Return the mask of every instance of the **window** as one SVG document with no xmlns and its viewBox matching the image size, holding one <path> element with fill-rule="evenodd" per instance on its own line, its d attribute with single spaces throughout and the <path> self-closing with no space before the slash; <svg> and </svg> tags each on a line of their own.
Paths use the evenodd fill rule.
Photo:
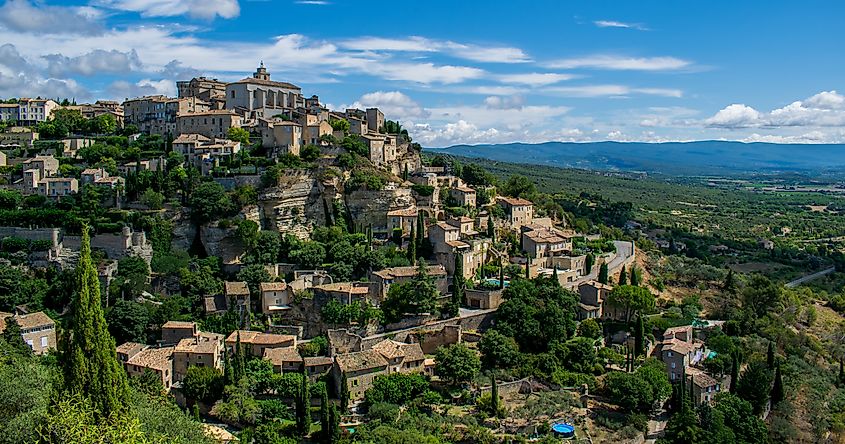
<svg viewBox="0 0 845 444">
<path fill-rule="evenodd" d="M 40 338 L 41 347 L 45 349 L 48 345 L 48 337 L 46 336 L 44 336 Z"/>
<path fill-rule="evenodd" d="M 29 339 L 27 339 L 26 342 L 30 347 L 31 349 L 33 346 L 33 340 Z"/>
<path fill-rule="evenodd" d="M 671 368 L 674 369 L 676 368 L 676 363 L 674 362 L 671 363 Z"/>
</svg>

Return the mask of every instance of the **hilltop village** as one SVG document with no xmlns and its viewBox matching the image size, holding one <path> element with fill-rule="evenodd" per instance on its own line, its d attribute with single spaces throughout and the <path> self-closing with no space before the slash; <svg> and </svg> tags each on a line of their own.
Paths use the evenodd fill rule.
<svg viewBox="0 0 845 444">
<path fill-rule="evenodd" d="M 130 377 L 152 384 L 206 422 L 208 434 L 218 441 L 263 442 L 258 433 L 305 436 L 349 439 L 383 405 L 418 403 L 419 408 L 481 417 L 457 442 L 483 442 L 469 431 L 497 437 L 588 436 L 595 427 L 593 391 L 600 389 L 628 415 L 638 415 L 634 435 L 652 432 L 646 416 L 670 396 L 675 381 L 695 404 L 710 404 L 731 385 L 731 351 L 713 351 L 703 339 L 721 336 L 722 321 L 699 320 L 692 325 L 644 327 L 644 313 L 655 311 L 655 297 L 644 284 L 635 242 L 602 236 L 603 231 L 573 224 L 547 203 L 531 201 L 533 185 L 520 176 L 498 181 L 478 166 L 423 155 L 407 130 L 377 108 L 331 110 L 295 85 L 273 79 L 262 63 L 252 76 L 230 83 L 199 77 L 177 83 L 178 97 L 151 96 L 83 104 L 47 99 L 11 99 L 0 105 L 0 260 L 12 282 L 2 300 L 1 331 L 12 322 L 34 354 L 51 354 L 59 345 L 73 292 L 62 291 L 61 282 L 73 282 L 78 264 L 93 264 L 117 359 Z M 326 401 L 340 410 L 333 426 L 330 422 Z M 531 414 L 530 392 L 545 406 Z M 310 413 L 311 401 L 323 404 L 320 415 Z M 641 223 L 629 221 L 625 230 L 641 231 Z"/>
</svg>

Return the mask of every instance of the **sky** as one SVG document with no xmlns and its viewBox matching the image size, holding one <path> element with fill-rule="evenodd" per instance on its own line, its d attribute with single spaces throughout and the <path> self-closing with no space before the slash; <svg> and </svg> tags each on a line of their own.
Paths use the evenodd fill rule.
<svg viewBox="0 0 845 444">
<path fill-rule="evenodd" d="M 262 60 L 275 80 L 292 82 L 334 109 L 380 107 L 391 120 L 398 120 L 425 147 L 486 143 L 565 141 L 663 141 L 730 140 L 787 143 L 845 143 L 845 58 L 841 57 L 845 33 L 845 2 L 837 1 L 589 1 L 540 0 L 530 1 L 427 0 L 423 2 L 343 0 L 6 0 L 0 7 L 0 97 L 68 97 L 78 102 L 111 99 L 121 100 L 148 94 L 176 95 L 175 81 L 203 75 L 231 82 L 249 76 Z"/>
</svg>

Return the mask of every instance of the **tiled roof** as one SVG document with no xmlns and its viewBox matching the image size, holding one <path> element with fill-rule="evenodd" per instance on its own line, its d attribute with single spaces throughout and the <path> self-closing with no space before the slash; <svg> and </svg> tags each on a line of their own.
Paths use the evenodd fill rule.
<svg viewBox="0 0 845 444">
<path fill-rule="evenodd" d="M 228 281 L 224 283 L 224 291 L 227 296 L 234 295 L 249 295 L 249 289 L 246 282 L 230 282 Z"/>
<path fill-rule="evenodd" d="M 308 357 L 304 358 L 304 363 L 305 367 L 310 367 L 326 365 L 330 365 L 333 363 L 333 359 L 331 357 L 323 356 L 316 357 Z"/>
<path fill-rule="evenodd" d="M 174 349 L 173 347 L 162 347 L 160 348 L 147 348 L 141 351 L 127 361 L 130 364 L 160 370 L 168 369 L 172 367 L 172 356 Z"/>
<path fill-rule="evenodd" d="M 414 208 L 409 208 L 405 209 L 400 209 L 388 211 L 387 214 L 388 217 L 392 216 L 411 217 L 417 217 L 418 211 Z"/>
<path fill-rule="evenodd" d="M 181 134 L 175 139 L 171 142 L 175 144 L 184 143 L 205 142 L 209 142 L 211 139 L 207 137 L 200 134 L 191 133 L 187 134 Z"/>
<path fill-rule="evenodd" d="M 532 202 L 525 199 L 501 196 L 497 198 L 497 199 L 511 206 L 529 206 L 534 204 Z"/>
<path fill-rule="evenodd" d="M 543 229 L 545 230 L 537 230 L 525 232 L 524 231 L 523 235 L 536 243 L 561 243 L 566 242 L 566 239 L 553 230 Z"/>
<path fill-rule="evenodd" d="M 260 292 L 271 291 L 285 291 L 287 288 L 287 284 L 284 282 L 261 282 L 260 285 Z"/>
<path fill-rule="evenodd" d="M 116 347 L 116 353 L 120 353 L 128 355 L 134 355 L 148 346 L 144 344 L 133 342 L 126 342 Z"/>
<path fill-rule="evenodd" d="M 237 341 L 238 333 L 240 333 L 240 340 L 243 344 L 266 345 L 271 345 L 278 344 L 282 346 L 296 342 L 296 336 L 258 332 L 259 331 L 236 330 L 229 335 L 226 340 L 227 343 L 233 343 Z"/>
<path fill-rule="evenodd" d="M 190 328 L 192 329 L 196 327 L 196 323 L 187 321 L 168 321 L 161 327 L 168 329 L 185 329 Z"/>
<path fill-rule="evenodd" d="M 407 361 L 419 361 L 424 359 L 424 355 L 420 346 L 418 343 L 408 344 L 388 339 L 386 339 L 374 345 L 371 349 L 376 351 L 389 360 L 390 360 L 400 357 Z"/>
<path fill-rule="evenodd" d="M 465 193 L 475 193 L 476 191 L 472 188 L 464 186 L 459 186 L 452 189 Z"/>
<path fill-rule="evenodd" d="M 228 115 L 233 116 L 238 115 L 234 111 L 230 110 L 216 109 L 211 110 L 203 111 L 181 113 L 177 115 L 177 118 L 183 118 L 200 116 L 209 115 Z"/>
<path fill-rule="evenodd" d="M 279 348 L 273 348 L 265 349 L 263 357 L 264 360 L 269 360 L 274 366 L 280 366 L 285 362 L 293 362 L 295 363 L 304 361 L 295 347 L 281 347 Z"/>
<path fill-rule="evenodd" d="M 690 343 L 683 341 L 675 339 L 664 341 L 662 343 L 662 350 L 670 350 L 682 354 L 687 354 L 691 352 L 693 347 Z"/>
<path fill-rule="evenodd" d="M 238 84 L 255 84 L 267 86 L 271 86 L 288 89 L 292 89 L 301 90 L 301 88 L 295 85 L 290 83 L 259 79 L 253 77 L 249 77 L 233 83 Z"/>
<path fill-rule="evenodd" d="M 460 229 L 457 227 L 455 227 L 445 222 L 437 222 L 436 226 L 446 231 L 457 231 Z"/>
<path fill-rule="evenodd" d="M 457 248 L 468 248 L 471 246 L 470 245 L 462 241 L 446 241 L 446 244 L 452 247 Z"/>
<path fill-rule="evenodd" d="M 313 288 L 325 291 L 337 292 L 341 292 L 353 294 L 365 294 L 369 293 L 369 287 L 360 285 L 356 285 L 356 283 L 352 282 L 337 282 L 339 283 L 325 284 L 313 287 Z"/>
<path fill-rule="evenodd" d="M 174 351 L 177 352 L 211 354 L 218 352 L 218 341 L 194 338 L 186 338 L 179 341 L 179 343 L 175 346 Z"/>
<path fill-rule="evenodd" d="M 49 316 L 42 312 L 35 312 L 28 314 L 20 315 L 16 316 L 16 319 L 21 328 L 25 329 L 46 326 L 55 326 L 55 322 Z"/>
<path fill-rule="evenodd" d="M 591 286 L 600 289 L 608 290 L 609 291 L 613 289 L 613 285 L 603 284 L 594 280 L 590 280 L 590 281 L 580 284 L 579 287 L 582 286 Z"/>
<path fill-rule="evenodd" d="M 405 267 L 396 267 L 388 268 L 372 273 L 384 279 L 390 279 L 402 277 L 411 277 L 416 275 L 419 267 L 411 266 L 407 266 Z M 430 275 L 441 275 L 445 276 L 447 273 L 444 266 L 440 264 L 427 265 L 427 273 Z"/>
<path fill-rule="evenodd" d="M 207 313 L 212 313 L 220 311 L 223 311 L 227 309 L 227 304 L 225 296 L 221 294 L 222 295 L 206 296 L 204 299 L 204 308 Z"/>
<path fill-rule="evenodd" d="M 384 357 L 378 352 L 374 350 L 367 350 L 365 351 L 355 352 L 336 356 L 335 360 L 342 372 L 369 370 L 387 366 L 388 364 Z"/>
<path fill-rule="evenodd" d="M 686 369 L 687 374 L 692 380 L 695 385 L 701 388 L 705 388 L 717 385 L 719 382 L 701 370 L 690 367 Z"/>
</svg>

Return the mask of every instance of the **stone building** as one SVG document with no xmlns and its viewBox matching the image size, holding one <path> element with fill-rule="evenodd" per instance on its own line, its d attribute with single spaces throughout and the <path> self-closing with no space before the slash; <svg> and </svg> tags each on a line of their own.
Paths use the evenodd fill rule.
<svg viewBox="0 0 845 444">
<path fill-rule="evenodd" d="M 388 362 L 377 350 L 367 350 L 352 353 L 337 355 L 332 370 L 332 378 L 337 393 L 340 393 L 343 379 L 345 376 L 349 395 L 349 400 L 356 401 L 362 399 L 366 390 L 372 387 L 375 377 L 388 374 Z"/>
<path fill-rule="evenodd" d="M 26 314 L 13 314 L 0 312 L 0 332 L 4 331 L 6 327 L 7 319 L 12 318 L 16 320 L 21 330 L 21 335 L 25 343 L 28 344 L 35 354 L 41 355 L 50 350 L 55 350 L 57 344 L 55 322 L 43 312 L 37 312 Z"/>
<path fill-rule="evenodd" d="M 181 113 L 176 116 L 176 134 L 199 134 L 209 138 L 218 139 L 227 139 L 229 128 L 239 128 L 243 125 L 241 116 L 230 110 L 206 110 L 200 111 Z"/>
<path fill-rule="evenodd" d="M 261 118 L 270 118 L 280 114 L 287 114 L 299 107 L 304 107 L 305 101 L 300 87 L 286 82 L 279 82 L 270 80 L 270 75 L 262 62 L 252 76 L 226 85 L 226 109 L 235 111 L 249 120 Z"/>
</svg>

